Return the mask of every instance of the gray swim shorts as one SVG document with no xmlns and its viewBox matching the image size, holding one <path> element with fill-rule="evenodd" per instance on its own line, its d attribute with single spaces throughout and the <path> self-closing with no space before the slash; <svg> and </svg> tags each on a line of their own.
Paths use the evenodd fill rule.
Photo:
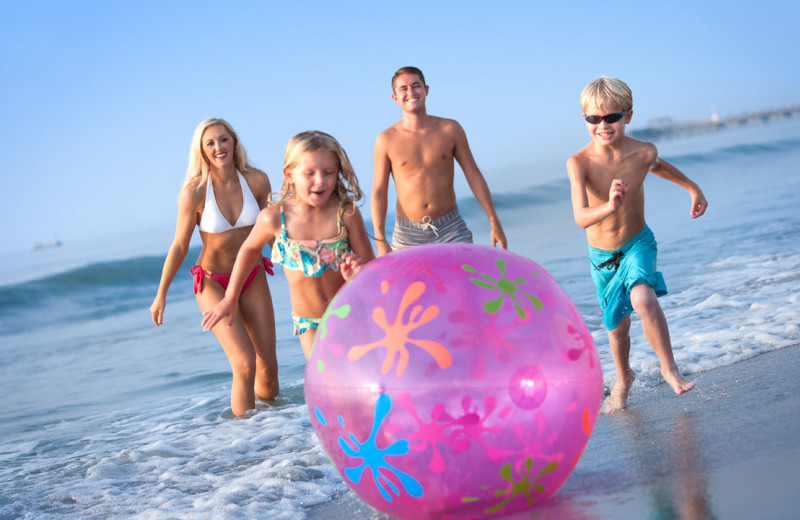
<svg viewBox="0 0 800 520">
<path fill-rule="evenodd" d="M 406 247 L 434 243 L 458 242 L 467 243 L 473 243 L 473 237 L 459 213 L 456 207 L 451 212 L 439 218 L 432 220 L 426 216 L 421 223 L 397 217 L 395 223 L 391 245 L 393 250 L 398 250 Z"/>
</svg>

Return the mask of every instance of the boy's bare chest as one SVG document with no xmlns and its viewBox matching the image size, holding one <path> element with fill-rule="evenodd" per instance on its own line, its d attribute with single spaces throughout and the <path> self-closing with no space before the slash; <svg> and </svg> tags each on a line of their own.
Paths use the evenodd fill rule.
<svg viewBox="0 0 800 520">
<path fill-rule="evenodd" d="M 642 185 L 648 173 L 647 166 L 638 163 L 638 161 L 630 161 L 622 163 L 602 162 L 598 161 L 592 163 L 586 174 L 587 187 L 592 191 L 597 191 L 603 193 L 607 193 L 612 183 L 616 179 L 622 179 L 629 187 L 629 188 Z"/>
</svg>

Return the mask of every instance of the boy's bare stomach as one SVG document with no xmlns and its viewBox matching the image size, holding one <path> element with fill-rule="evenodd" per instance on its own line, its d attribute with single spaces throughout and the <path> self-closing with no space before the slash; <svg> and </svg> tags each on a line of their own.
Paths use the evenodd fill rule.
<svg viewBox="0 0 800 520">
<path fill-rule="evenodd" d="M 617 225 L 611 226 L 602 226 L 602 222 L 590 227 L 586 230 L 588 244 L 593 248 L 609 251 L 616 251 L 622 247 L 644 229 L 645 223 L 643 220 L 631 225 L 621 226 Z"/>
<path fill-rule="evenodd" d="M 396 209 L 396 215 L 401 218 L 408 220 L 419 222 L 428 217 L 432 220 L 439 218 L 451 212 L 456 206 L 455 197 L 451 198 L 444 198 L 440 200 L 428 202 L 421 202 L 409 205 L 404 207 L 400 205 L 399 200 Z"/>
</svg>

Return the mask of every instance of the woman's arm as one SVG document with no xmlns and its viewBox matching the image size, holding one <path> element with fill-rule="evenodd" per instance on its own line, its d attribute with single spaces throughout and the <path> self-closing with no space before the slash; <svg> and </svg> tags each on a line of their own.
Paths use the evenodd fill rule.
<svg viewBox="0 0 800 520">
<path fill-rule="evenodd" d="M 181 191 L 178 202 L 178 214 L 175 233 L 162 269 L 162 273 L 156 297 L 150 307 L 152 321 L 158 326 L 162 325 L 167 293 L 173 279 L 188 252 L 190 241 L 197 222 L 198 202 L 198 191 L 187 185 Z"/>
</svg>

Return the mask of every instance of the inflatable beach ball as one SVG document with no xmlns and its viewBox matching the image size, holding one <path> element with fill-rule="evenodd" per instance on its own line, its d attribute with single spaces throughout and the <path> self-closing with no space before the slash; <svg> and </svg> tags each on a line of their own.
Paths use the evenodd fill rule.
<svg viewBox="0 0 800 520">
<path fill-rule="evenodd" d="M 392 253 L 367 264 L 355 278 L 341 289 L 324 314 L 306 370 L 305 392 L 311 421 L 324 449 L 346 483 L 371 507 L 400 519 L 450 519 L 499 517 L 534 506 L 552 496 L 568 477 L 589 440 L 600 407 L 603 386 L 600 362 L 595 346 L 577 310 L 555 279 L 537 263 L 502 249 L 462 244 L 445 244 L 416 247 Z"/>
</svg>

